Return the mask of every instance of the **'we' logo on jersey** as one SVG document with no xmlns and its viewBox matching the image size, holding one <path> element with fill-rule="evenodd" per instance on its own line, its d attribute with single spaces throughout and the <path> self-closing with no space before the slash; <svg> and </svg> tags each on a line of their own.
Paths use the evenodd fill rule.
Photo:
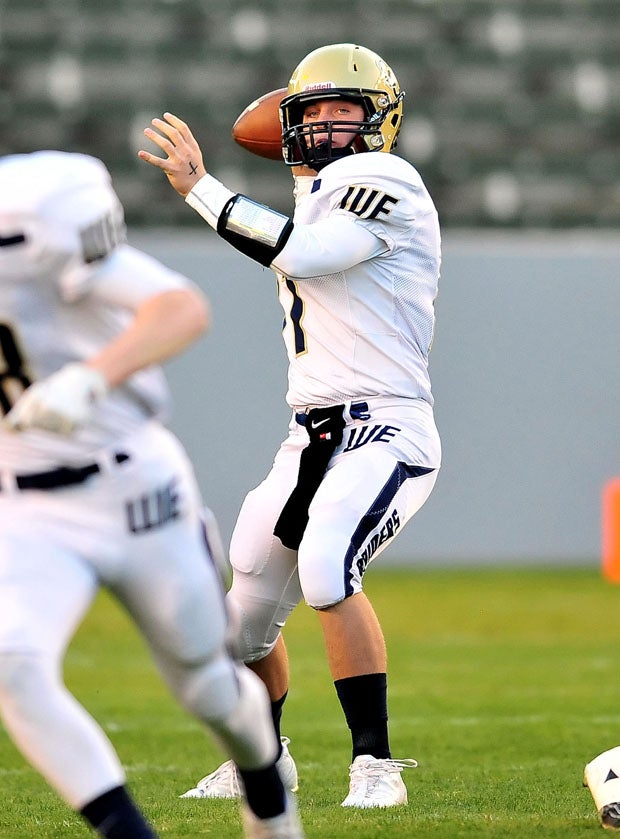
<svg viewBox="0 0 620 839">
<path fill-rule="evenodd" d="M 364 186 L 349 186 L 345 195 L 340 204 L 340 208 L 351 212 L 362 218 L 366 218 L 370 219 L 377 218 L 380 214 L 387 215 L 392 211 L 393 207 L 388 205 L 396 205 L 400 199 L 394 197 L 384 192 Z"/>
</svg>

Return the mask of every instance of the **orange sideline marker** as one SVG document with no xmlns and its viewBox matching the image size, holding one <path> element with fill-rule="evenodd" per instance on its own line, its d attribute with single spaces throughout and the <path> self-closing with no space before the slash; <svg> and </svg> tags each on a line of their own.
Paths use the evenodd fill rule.
<svg viewBox="0 0 620 839">
<path fill-rule="evenodd" d="M 611 582 L 620 584 L 620 478 L 613 478 L 604 485 L 602 501 L 602 572 L 604 577 Z"/>
</svg>

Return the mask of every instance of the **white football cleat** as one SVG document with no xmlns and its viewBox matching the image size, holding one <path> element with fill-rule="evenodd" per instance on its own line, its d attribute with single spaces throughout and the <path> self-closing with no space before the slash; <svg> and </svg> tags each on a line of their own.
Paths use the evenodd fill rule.
<svg viewBox="0 0 620 839">
<path fill-rule="evenodd" d="M 417 767 L 417 762 L 412 759 L 399 760 L 389 759 L 378 759 L 369 755 L 361 755 L 356 757 L 350 768 L 350 786 L 349 793 L 342 803 L 342 807 L 373 808 L 383 808 L 407 804 L 407 790 L 401 776 L 402 769 Z"/>
<path fill-rule="evenodd" d="M 222 764 L 213 772 L 199 780 L 195 787 L 180 796 L 182 798 L 242 798 L 239 777 L 236 766 L 231 759 Z M 296 792 L 298 788 L 298 775 L 295 763 L 288 749 L 289 737 L 281 737 L 282 753 L 276 764 L 286 791 Z"/>
<path fill-rule="evenodd" d="M 584 775 L 584 786 L 588 787 L 591 793 L 603 827 L 610 829 L 620 829 L 620 746 L 603 752 L 585 766 Z"/>
<path fill-rule="evenodd" d="M 259 819 L 250 809 L 245 802 L 242 807 L 242 817 L 245 839 L 304 839 L 305 835 L 298 814 L 296 804 L 292 796 L 287 796 L 287 806 L 285 812 L 277 816 L 265 819 Z"/>
</svg>

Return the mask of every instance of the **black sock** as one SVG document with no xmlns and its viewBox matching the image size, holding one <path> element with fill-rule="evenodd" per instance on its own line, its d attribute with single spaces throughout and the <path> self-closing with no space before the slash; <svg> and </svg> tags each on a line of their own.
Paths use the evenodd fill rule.
<svg viewBox="0 0 620 839">
<path fill-rule="evenodd" d="M 388 733 L 387 692 L 387 676 L 384 672 L 366 675 L 356 676 L 338 680 L 334 683 L 352 738 L 352 753 L 353 761 L 358 755 L 367 754 L 377 758 L 391 758 Z"/>
<path fill-rule="evenodd" d="M 271 712 L 275 731 L 278 739 L 279 750 L 278 759 L 282 752 L 281 739 L 281 730 L 280 730 L 283 708 L 288 692 L 285 692 L 283 696 L 278 700 L 271 702 Z"/>
<path fill-rule="evenodd" d="M 245 789 L 246 798 L 248 805 L 258 818 L 264 819 L 279 815 L 285 811 L 285 791 L 275 764 L 265 769 L 255 770 L 243 770 L 238 767 Z"/>
<path fill-rule="evenodd" d="M 119 786 L 108 791 L 84 806 L 80 811 L 85 820 L 89 822 L 96 832 L 108 839 L 156 839 L 156 835 L 127 791 L 125 787 Z"/>
</svg>

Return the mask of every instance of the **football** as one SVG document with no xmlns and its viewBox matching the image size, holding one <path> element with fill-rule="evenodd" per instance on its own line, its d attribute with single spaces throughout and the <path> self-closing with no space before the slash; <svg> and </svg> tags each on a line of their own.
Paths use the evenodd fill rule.
<svg viewBox="0 0 620 839">
<path fill-rule="evenodd" d="M 287 88 L 281 88 L 265 94 L 248 105 L 234 122 L 232 129 L 233 139 L 241 146 L 256 155 L 273 160 L 282 160 L 281 127 L 279 115 L 279 106 L 281 101 L 287 93 Z"/>
</svg>

